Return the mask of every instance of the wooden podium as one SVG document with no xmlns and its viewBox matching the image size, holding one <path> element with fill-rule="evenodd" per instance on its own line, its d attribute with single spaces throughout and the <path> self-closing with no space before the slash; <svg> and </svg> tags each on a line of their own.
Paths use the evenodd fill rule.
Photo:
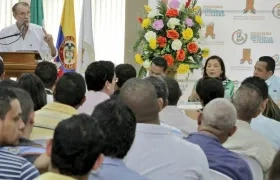
<svg viewBox="0 0 280 180">
<path fill-rule="evenodd" d="M 16 78 L 20 77 L 21 74 L 26 73 L 34 73 L 35 69 L 37 65 L 38 60 L 42 59 L 41 58 L 40 54 L 36 51 L 19 51 L 17 52 L 0 52 L 0 55 L 3 59 L 4 64 L 5 78 L 8 79 L 6 78 L 16 77 Z"/>
</svg>

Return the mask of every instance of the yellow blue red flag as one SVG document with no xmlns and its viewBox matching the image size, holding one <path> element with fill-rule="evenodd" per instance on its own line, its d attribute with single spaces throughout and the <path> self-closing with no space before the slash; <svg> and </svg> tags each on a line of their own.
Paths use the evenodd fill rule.
<svg viewBox="0 0 280 180">
<path fill-rule="evenodd" d="M 59 77 L 63 75 L 63 73 L 67 72 L 71 72 L 75 71 L 77 61 L 76 36 L 75 25 L 74 4 L 74 0 L 64 0 L 64 5 L 60 24 L 59 29 L 56 46 L 58 50 L 58 55 L 56 59 L 55 60 L 59 65 L 59 71 L 58 75 Z"/>
</svg>

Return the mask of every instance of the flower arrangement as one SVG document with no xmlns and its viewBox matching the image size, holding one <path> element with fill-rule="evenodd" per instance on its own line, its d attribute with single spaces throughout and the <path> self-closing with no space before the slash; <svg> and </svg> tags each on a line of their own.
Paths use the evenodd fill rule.
<svg viewBox="0 0 280 180">
<path fill-rule="evenodd" d="M 139 32 L 140 36 L 138 40 L 133 47 L 134 52 L 137 52 L 140 46 L 143 52 L 135 55 L 136 62 L 142 66 L 139 72 L 140 77 L 146 75 L 148 69 L 154 57 L 162 56 L 167 61 L 168 67 L 168 71 L 175 72 L 179 74 L 184 74 L 199 68 L 202 66 L 202 60 L 209 55 L 209 48 L 200 49 L 199 44 L 200 35 L 203 24 L 203 20 L 201 17 L 201 10 L 199 6 L 196 6 L 198 0 L 189 0 L 185 3 L 180 3 L 180 0 L 169 0 L 168 4 L 158 0 L 158 5 L 157 9 L 153 10 L 149 6 L 145 6 L 145 18 L 137 18 L 142 27 Z"/>
</svg>

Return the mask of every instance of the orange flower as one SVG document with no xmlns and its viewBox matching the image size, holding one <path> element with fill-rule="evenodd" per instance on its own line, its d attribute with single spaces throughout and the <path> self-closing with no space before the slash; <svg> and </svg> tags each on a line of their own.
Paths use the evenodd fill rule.
<svg viewBox="0 0 280 180">
<path fill-rule="evenodd" d="M 172 55 L 168 54 L 164 55 L 163 57 L 167 62 L 168 66 L 172 66 L 174 63 L 174 57 L 173 59 Z"/>
<path fill-rule="evenodd" d="M 143 22 L 143 19 L 140 17 L 137 18 L 137 19 L 140 24 L 144 23 Z"/>
<path fill-rule="evenodd" d="M 180 50 L 178 50 L 176 54 L 176 58 L 177 60 L 182 62 L 183 61 L 185 60 L 185 55 L 186 55 L 184 50 L 182 49 Z"/>
<path fill-rule="evenodd" d="M 165 37 L 161 36 L 160 35 L 157 39 L 157 43 L 159 44 L 159 47 L 164 48 L 165 47 L 167 43 L 167 39 Z"/>
<path fill-rule="evenodd" d="M 196 53 L 198 50 L 198 45 L 196 43 L 192 42 L 187 45 L 187 50 L 191 53 Z"/>
<path fill-rule="evenodd" d="M 166 16 L 169 17 L 177 17 L 179 15 L 178 10 L 174 9 L 168 9 L 166 13 Z"/>
<path fill-rule="evenodd" d="M 178 39 L 179 37 L 179 33 L 175 30 L 168 30 L 167 33 L 167 37 L 171 39 Z"/>
</svg>

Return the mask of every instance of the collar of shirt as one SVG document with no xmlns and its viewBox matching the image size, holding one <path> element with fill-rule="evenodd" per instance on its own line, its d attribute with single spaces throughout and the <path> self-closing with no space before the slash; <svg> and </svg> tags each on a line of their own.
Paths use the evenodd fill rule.
<svg viewBox="0 0 280 180">
<path fill-rule="evenodd" d="M 46 172 L 48 173 L 45 173 L 40 176 L 39 176 L 38 180 L 50 180 L 48 179 L 57 180 L 77 180 L 71 177 L 55 173 L 51 172 Z"/>
<path fill-rule="evenodd" d="M 243 127 L 241 128 L 251 129 L 250 124 L 247 122 L 242 120 L 238 120 L 237 118 L 236 125 L 238 127 Z"/>
<path fill-rule="evenodd" d="M 28 27 L 28 31 L 27 32 L 29 32 L 29 31 L 32 32 L 34 27 L 34 25 L 35 24 L 29 23 Z M 17 24 L 15 24 L 12 26 L 13 30 L 14 28 L 16 33 L 20 33 L 21 31 L 20 30 L 17 26 Z"/>
<path fill-rule="evenodd" d="M 273 74 L 270 78 L 265 81 L 268 86 L 270 86 L 274 78 L 274 76 Z"/>
<path fill-rule="evenodd" d="M 53 103 L 49 103 L 42 108 L 44 109 L 48 109 L 52 111 L 57 111 L 62 112 L 68 114 L 73 114 L 71 115 L 77 114 L 77 110 L 73 107 L 71 107 L 71 106 L 56 102 L 51 102 Z"/>
<path fill-rule="evenodd" d="M 106 156 L 105 155 L 104 160 L 102 164 L 106 165 L 121 166 L 125 166 L 125 165 L 122 159 L 117 158 L 113 158 Z"/>
<path fill-rule="evenodd" d="M 169 128 L 159 125 L 153 124 L 137 123 L 136 132 L 148 134 L 155 134 L 168 135 L 173 134 L 172 130 Z"/>
<path fill-rule="evenodd" d="M 48 94 L 52 95 L 53 93 L 53 91 L 47 88 L 45 88 L 45 90 L 47 93 Z"/>
<path fill-rule="evenodd" d="M 209 140 L 212 140 L 220 143 L 219 139 L 215 136 L 214 135 L 210 135 L 203 132 L 194 132 L 196 133 L 191 133 L 190 136 L 193 136 L 191 135 L 195 136 L 199 136 L 205 138 Z"/>
</svg>

